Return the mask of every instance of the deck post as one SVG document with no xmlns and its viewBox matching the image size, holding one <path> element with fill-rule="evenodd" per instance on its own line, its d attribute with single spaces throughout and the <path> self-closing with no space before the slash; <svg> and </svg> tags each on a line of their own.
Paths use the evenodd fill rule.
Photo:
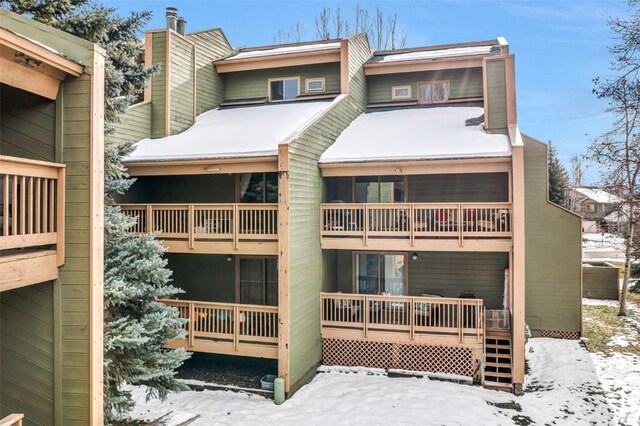
<svg viewBox="0 0 640 426">
<path fill-rule="evenodd" d="M 146 233 L 149 233 L 154 231 L 153 217 L 153 207 L 150 203 L 146 208 L 147 215 L 146 226 Z"/>
<path fill-rule="evenodd" d="M 457 322 L 458 334 L 459 342 L 463 342 L 463 328 L 464 324 L 463 311 L 462 306 L 463 302 L 461 299 L 457 301 Z"/>
<path fill-rule="evenodd" d="M 236 303 L 233 308 L 234 310 L 234 335 L 233 339 L 234 345 L 234 350 L 237 351 L 239 350 L 239 338 L 240 334 L 239 330 L 240 326 L 240 312 L 239 307 Z"/>
<path fill-rule="evenodd" d="M 65 167 L 60 167 L 57 172 L 57 179 L 56 208 L 57 212 L 56 225 L 56 239 L 57 265 L 62 266 L 65 262 L 65 183 Z"/>
<path fill-rule="evenodd" d="M 369 213 L 368 204 L 364 204 L 364 224 L 363 233 L 364 231 L 363 238 L 363 244 L 366 248 L 368 242 L 368 238 L 369 220 Z"/>
<path fill-rule="evenodd" d="M 233 215 L 232 221 L 233 225 L 233 249 L 236 250 L 238 249 L 239 234 L 240 226 L 239 222 L 240 220 L 239 208 L 238 204 L 234 204 L 233 207 L 233 211 L 232 215 Z"/>
<path fill-rule="evenodd" d="M 363 297 L 364 305 L 363 322 L 364 338 L 368 337 L 368 326 L 370 311 L 368 295 Z"/>
<path fill-rule="evenodd" d="M 187 216 L 188 236 L 188 247 L 191 249 L 195 248 L 194 247 L 194 223 L 195 225 L 194 216 L 194 206 L 190 204 L 188 206 Z"/>
<path fill-rule="evenodd" d="M 188 305 L 189 312 L 188 317 L 188 343 L 189 347 L 193 347 L 194 345 L 194 328 L 195 328 L 194 324 L 196 319 L 194 317 L 194 303 L 190 302 Z"/>
<path fill-rule="evenodd" d="M 410 340 L 416 340 L 414 339 L 415 333 L 415 298 L 411 296 L 410 301 L 410 307 L 409 311 L 410 319 L 409 317 L 410 329 Z"/>
</svg>

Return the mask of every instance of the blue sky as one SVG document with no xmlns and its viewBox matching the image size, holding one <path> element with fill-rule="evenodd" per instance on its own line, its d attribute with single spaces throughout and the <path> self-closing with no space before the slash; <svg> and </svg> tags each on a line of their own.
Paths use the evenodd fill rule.
<svg viewBox="0 0 640 426">
<path fill-rule="evenodd" d="M 543 141 L 552 141 L 559 151 L 561 161 L 567 165 L 572 154 L 586 154 L 586 147 L 593 138 L 609 128 L 612 118 L 605 113 L 606 103 L 592 95 L 593 77 L 610 75 L 608 47 L 615 41 L 606 24 L 607 16 L 622 15 L 627 9 L 625 0 L 591 1 L 400 1 L 328 1 L 189 1 L 109 0 L 102 4 L 117 7 L 122 14 L 130 10 L 148 9 L 155 13 L 148 29 L 164 27 L 164 7 L 173 5 L 187 21 L 187 31 L 221 27 L 234 47 L 273 44 L 273 34 L 280 28 L 287 30 L 299 20 L 304 23 L 306 40 L 315 38 L 314 18 L 325 5 L 334 8 L 339 5 L 344 13 L 350 13 L 357 3 L 373 9 L 377 3 L 384 12 L 397 12 L 399 25 L 407 32 L 407 47 L 488 39 L 503 35 L 509 41 L 511 53 L 516 54 L 516 76 L 519 126 L 523 132 Z M 597 182 L 597 172 L 590 168 L 586 172 L 588 181 Z"/>
</svg>

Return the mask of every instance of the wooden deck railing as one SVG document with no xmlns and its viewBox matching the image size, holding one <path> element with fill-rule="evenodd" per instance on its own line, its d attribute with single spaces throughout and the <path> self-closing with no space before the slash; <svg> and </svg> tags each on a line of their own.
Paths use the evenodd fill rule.
<svg viewBox="0 0 640 426">
<path fill-rule="evenodd" d="M 138 219 L 132 231 L 141 233 L 150 232 L 158 232 L 160 238 L 188 240 L 190 249 L 196 240 L 224 240 L 233 241 L 235 249 L 239 241 L 277 241 L 277 216 L 278 208 L 277 204 L 125 204 L 120 206 L 125 214 Z"/>
<path fill-rule="evenodd" d="M 482 299 L 470 299 L 353 294 L 331 293 L 321 293 L 321 328 L 324 338 L 328 333 L 334 338 L 340 338 L 342 332 L 345 338 L 367 338 L 375 335 L 388 337 L 395 335 L 395 341 L 412 341 L 423 336 L 436 336 L 460 343 L 471 337 L 477 343 L 482 343 L 484 336 L 483 303 Z"/>
<path fill-rule="evenodd" d="M 0 156 L 0 250 L 33 247 L 49 245 L 56 245 L 58 265 L 62 265 L 64 261 L 65 173 L 65 165 L 61 164 L 4 156 Z"/>
<path fill-rule="evenodd" d="M 370 238 L 405 238 L 410 240 L 412 245 L 415 239 L 441 237 L 458 238 L 461 242 L 464 237 L 475 238 L 507 238 L 511 236 L 511 203 L 393 203 L 341 204 L 321 204 L 321 236 L 326 237 L 353 237 L 362 238 L 364 243 Z"/>
<path fill-rule="evenodd" d="M 243 346 L 250 345 L 254 347 L 275 348 L 277 351 L 278 339 L 278 306 L 269 306 L 182 300 L 163 299 L 159 302 L 178 308 L 181 317 L 188 320 L 184 326 L 186 337 L 186 349 L 198 351 L 199 343 L 206 341 L 212 343 L 213 350 L 204 350 L 208 352 L 216 352 L 214 343 L 229 344 L 233 350 L 242 356 Z"/>
<path fill-rule="evenodd" d="M 24 414 L 19 414 L 15 413 L 17 414 L 11 414 L 1 419 L 0 420 L 0 426 L 22 426 L 24 417 Z"/>
</svg>

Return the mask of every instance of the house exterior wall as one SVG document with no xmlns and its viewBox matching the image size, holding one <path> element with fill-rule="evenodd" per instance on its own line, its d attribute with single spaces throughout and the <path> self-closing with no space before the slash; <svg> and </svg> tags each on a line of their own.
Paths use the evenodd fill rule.
<svg viewBox="0 0 640 426">
<path fill-rule="evenodd" d="M 506 68 L 505 59 L 486 59 L 486 72 L 485 79 L 487 92 L 485 96 L 486 101 L 485 110 L 485 116 L 488 120 L 488 130 L 506 129 L 507 125 L 507 107 L 506 84 Z"/>
<path fill-rule="evenodd" d="M 503 309 L 505 270 L 509 265 L 509 253 L 475 252 L 418 252 L 418 260 L 411 259 L 411 253 L 403 252 L 397 253 L 407 255 L 408 263 L 405 269 L 408 279 L 408 296 L 419 296 L 423 294 L 434 294 L 446 297 L 457 298 L 463 291 L 471 291 L 475 293 L 476 297 L 484 300 L 484 304 L 487 309 Z M 336 259 L 333 277 L 326 277 L 326 287 L 333 291 L 339 291 L 345 293 L 354 293 L 354 270 L 353 262 L 354 252 L 349 250 L 338 250 L 335 255 Z"/>
<path fill-rule="evenodd" d="M 526 231 L 525 235 L 526 269 L 526 288 L 525 301 L 526 323 L 535 335 L 543 331 L 558 331 L 581 332 L 581 218 L 549 202 L 548 201 L 547 148 L 545 144 L 523 135 L 524 144 Z"/>
<path fill-rule="evenodd" d="M 483 94 L 482 68 L 467 68 L 465 69 L 443 70 L 423 72 L 374 75 L 368 77 L 368 83 L 369 103 L 382 102 L 392 102 L 392 87 L 402 85 L 411 85 L 411 100 L 416 101 L 418 96 L 417 83 L 425 81 L 444 80 L 450 80 L 450 95 L 449 99 L 454 100 L 469 98 L 482 98 Z M 406 98 L 401 101 L 407 101 Z"/>
<path fill-rule="evenodd" d="M 0 89 L 0 155 L 7 155 L 38 160 L 55 161 L 55 133 L 56 113 L 55 102 L 21 90 L 2 84 Z"/>
<path fill-rule="evenodd" d="M 189 175 L 155 176 L 138 176 L 128 192 L 118 197 L 118 203 L 234 203 L 236 199 L 235 188 L 235 175 Z"/>
<path fill-rule="evenodd" d="M 31 424 L 54 425 L 54 328 L 53 282 L 48 282 L 0 293 L 0 418 L 15 412 L 26 413 L 25 425 Z"/>
<path fill-rule="evenodd" d="M 110 134 L 106 135 L 106 141 L 109 142 L 119 143 L 137 141 L 151 137 L 151 122 L 152 106 L 151 102 L 142 102 L 132 106 L 123 114 L 119 116 L 120 121 L 116 126 L 116 131 Z"/>
<path fill-rule="evenodd" d="M 334 63 L 325 63 L 290 67 L 274 68 L 228 73 L 224 74 L 223 78 L 226 85 L 226 99 L 233 99 L 263 97 L 268 97 L 268 79 L 273 78 L 300 76 L 300 94 L 305 94 L 305 79 L 310 78 L 325 77 L 325 92 L 313 92 L 313 94 L 321 94 L 329 92 L 340 92 L 340 64 L 336 62 Z"/>
<path fill-rule="evenodd" d="M 196 115 L 217 107 L 225 94 L 223 79 L 216 71 L 213 61 L 231 53 L 232 49 L 221 30 L 214 29 L 187 34 L 186 38 L 194 44 L 196 48 Z"/>
<path fill-rule="evenodd" d="M 434 203 L 443 202 L 509 202 L 509 185 L 507 173 L 469 173 L 467 174 L 429 175 L 413 175 L 408 177 L 408 202 L 430 202 Z"/>
<path fill-rule="evenodd" d="M 24 391 L 18 394 L 22 405 L 14 405 L 11 400 L 2 398 L 1 417 L 11 412 L 25 412 L 25 424 L 87 425 L 103 423 L 102 366 L 103 339 L 102 335 L 103 239 L 104 161 L 103 157 L 104 81 L 104 51 L 86 41 L 4 10 L 0 9 L 0 24 L 5 28 L 65 53 L 67 57 L 84 65 L 84 73 L 78 78 L 68 77 L 62 84 L 56 101 L 55 142 L 54 161 L 66 164 L 65 193 L 65 263 L 59 270 L 59 280 L 0 294 L 2 309 L 3 331 L 16 319 L 9 317 L 19 311 L 25 313 L 20 323 L 22 330 L 19 337 L 25 343 L 12 354 L 21 358 L 22 371 L 30 369 L 29 373 L 53 368 L 53 398 L 50 391 L 50 375 L 43 373 L 40 383 L 24 381 Z M 5 358 L 3 352 L 0 377 L 16 381 L 15 371 L 7 368 L 10 358 Z M 12 351 L 4 336 L 0 336 L 0 351 Z M 25 140 L 25 150 L 31 152 L 32 142 Z M 22 117 L 29 117 L 31 112 L 26 110 Z M 6 389 L 3 382 L 3 392 L 9 393 L 12 389 Z M 49 360 L 53 348 L 53 365 Z"/>
<path fill-rule="evenodd" d="M 281 270 L 279 276 L 279 286 L 288 286 L 289 297 L 291 302 L 285 315 L 289 321 L 288 374 L 288 393 L 293 392 L 313 376 L 316 366 L 320 363 L 322 355 L 319 318 L 319 294 L 322 287 L 322 252 L 320 248 L 319 227 L 319 209 L 322 198 L 322 179 L 317 163 L 320 156 L 335 140 L 339 133 L 345 129 L 356 116 L 363 112 L 366 102 L 366 82 L 362 64 L 371 57 L 366 36 L 359 35 L 348 39 L 349 75 L 349 95 L 339 100 L 326 115 L 314 123 L 289 144 L 288 172 L 290 197 L 289 204 L 289 241 L 285 242 L 291 252 L 287 275 Z"/>
<path fill-rule="evenodd" d="M 169 253 L 165 255 L 168 262 L 168 268 L 173 271 L 172 279 L 175 286 L 183 289 L 185 293 L 178 295 L 179 299 L 229 303 L 236 303 L 235 264 L 235 258 L 232 262 L 227 261 L 227 255 L 203 255 Z"/>
<path fill-rule="evenodd" d="M 196 48 L 188 39 L 176 33 L 170 32 L 169 40 L 171 44 L 170 51 L 171 53 L 170 62 L 170 133 L 175 134 L 179 133 L 188 128 L 194 123 L 196 109 L 195 106 L 195 74 Z"/>
<path fill-rule="evenodd" d="M 166 136 L 167 134 L 166 122 L 167 116 L 166 106 L 168 101 L 167 96 L 167 44 L 168 32 L 164 31 L 151 33 L 152 47 L 152 65 L 160 65 L 157 73 L 152 76 L 151 81 L 151 137 L 156 138 Z"/>
</svg>

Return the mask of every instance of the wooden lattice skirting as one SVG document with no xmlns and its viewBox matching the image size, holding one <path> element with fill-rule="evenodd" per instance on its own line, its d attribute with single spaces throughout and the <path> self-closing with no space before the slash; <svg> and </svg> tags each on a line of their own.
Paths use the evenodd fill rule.
<svg viewBox="0 0 640 426">
<path fill-rule="evenodd" d="M 554 338 L 572 340 L 576 340 L 580 339 L 580 333 L 576 331 L 566 331 L 544 330 L 537 330 L 533 332 L 537 337 L 541 337 Z"/>
<path fill-rule="evenodd" d="M 389 343 L 370 341 L 357 341 L 338 339 L 323 339 L 323 361 L 325 365 L 357 366 L 373 368 L 398 369 L 453 374 L 472 377 L 477 373 L 477 367 L 481 351 L 475 351 L 471 348 L 412 344 Z"/>
</svg>

